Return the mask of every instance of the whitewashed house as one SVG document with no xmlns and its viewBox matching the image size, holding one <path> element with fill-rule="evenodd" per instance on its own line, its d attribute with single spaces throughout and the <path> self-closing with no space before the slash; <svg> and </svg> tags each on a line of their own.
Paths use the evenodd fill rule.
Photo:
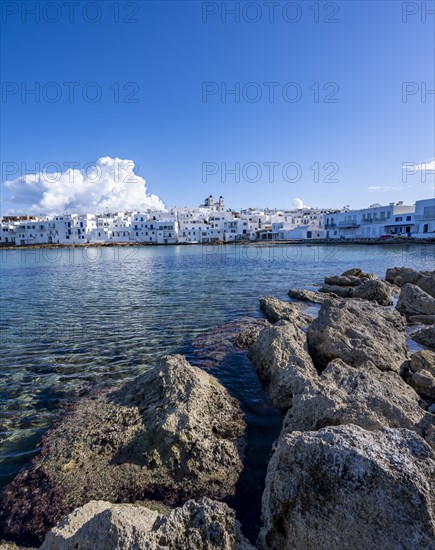
<svg viewBox="0 0 435 550">
<path fill-rule="evenodd" d="M 377 204 L 372 205 L 368 208 L 359 210 L 351 210 L 346 207 L 343 211 L 332 212 L 324 215 L 325 238 L 378 238 L 387 235 L 408 235 L 412 233 L 413 229 L 413 216 L 416 205 L 404 205 L 402 201 L 384 206 Z"/>
<path fill-rule="evenodd" d="M 415 202 L 414 225 L 413 236 L 419 238 L 435 238 L 435 198 L 422 200 Z"/>
</svg>

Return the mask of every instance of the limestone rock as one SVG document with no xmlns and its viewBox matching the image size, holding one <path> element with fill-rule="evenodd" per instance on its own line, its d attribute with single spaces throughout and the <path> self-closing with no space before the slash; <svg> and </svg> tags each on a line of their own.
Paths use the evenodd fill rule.
<svg viewBox="0 0 435 550">
<path fill-rule="evenodd" d="M 435 399 L 435 376 L 431 372 L 424 370 L 420 370 L 420 371 L 413 373 L 410 380 L 410 384 L 416 391 L 420 395 L 431 399 Z"/>
<path fill-rule="evenodd" d="M 359 268 L 352 268 L 342 273 L 343 278 L 344 277 L 355 277 L 361 279 L 377 279 L 376 275 L 372 273 L 367 273 L 362 270 Z"/>
<path fill-rule="evenodd" d="M 342 286 L 336 285 L 324 284 L 319 290 L 319 292 L 328 294 L 332 294 L 338 296 L 342 298 L 347 298 L 351 296 L 352 287 Z"/>
<path fill-rule="evenodd" d="M 78 401 L 44 437 L 40 450 L 28 469 L 24 470 L 4 489 L 0 502 L 0 521 L 5 539 L 40 542 L 47 530 L 58 522 L 60 518 L 91 499 L 115 502 L 130 502 L 152 498 L 171 505 L 187 499 L 205 496 L 220 498 L 233 494 L 242 466 L 241 458 L 245 425 L 240 406 L 214 378 L 202 370 L 192 366 L 181 356 L 167 356 L 158 367 L 151 369 L 120 388 L 110 389 Z"/>
<path fill-rule="evenodd" d="M 420 330 L 412 334 L 412 339 L 421 344 L 429 348 L 430 349 L 435 351 L 435 325 Z"/>
<path fill-rule="evenodd" d="M 260 308 L 270 322 L 275 323 L 280 320 L 285 320 L 294 323 L 299 326 L 308 326 L 311 322 L 313 318 L 308 315 L 303 313 L 299 304 L 292 302 L 285 302 L 273 297 L 268 297 L 260 299 Z"/>
<path fill-rule="evenodd" d="M 435 315 L 413 315 L 409 317 L 408 318 L 408 324 L 413 325 L 430 325 L 435 324 Z"/>
<path fill-rule="evenodd" d="M 401 267 L 403 268 L 392 268 L 387 270 L 386 277 L 387 281 L 401 287 L 407 284 L 412 284 L 419 287 L 430 295 L 435 299 L 435 271 L 418 272 L 411 268 Z"/>
<path fill-rule="evenodd" d="M 412 354 L 410 364 L 411 374 L 409 383 L 415 390 L 418 394 L 425 398 L 435 399 L 435 353 L 429 350 L 423 350 Z"/>
<path fill-rule="evenodd" d="M 367 280 L 360 285 L 352 289 L 351 293 L 351 297 L 363 299 L 376 302 L 381 305 L 388 306 L 393 304 L 393 298 L 392 291 L 389 285 L 383 281 L 377 280 Z"/>
<path fill-rule="evenodd" d="M 418 286 L 434 298 L 435 298 L 435 272 L 433 272 L 426 274 L 422 274 L 420 278 L 417 283 Z"/>
<path fill-rule="evenodd" d="M 402 267 L 395 267 L 393 268 L 389 268 L 387 269 L 385 278 L 388 282 L 396 285 L 400 287 L 407 283 L 416 284 L 420 277 L 420 274 L 412 268 Z"/>
<path fill-rule="evenodd" d="M 323 294 L 305 289 L 291 289 L 288 293 L 289 297 L 297 300 L 306 301 L 314 303 L 321 304 L 327 299 L 329 299 L 329 297 Z"/>
<path fill-rule="evenodd" d="M 417 315 L 435 315 L 435 299 L 422 289 L 415 285 L 407 283 L 402 287 L 397 305 L 397 309 L 406 316 Z"/>
<path fill-rule="evenodd" d="M 306 337 L 303 331 L 295 325 L 287 321 L 280 321 L 271 327 L 263 330 L 253 345 L 249 348 L 248 355 L 258 373 L 260 378 L 266 385 L 266 389 L 273 404 L 280 409 L 285 410 L 291 405 L 293 395 L 304 391 L 318 376 L 307 349 Z"/>
<path fill-rule="evenodd" d="M 395 548 L 429 550 L 435 547 L 434 487 L 435 456 L 429 445 L 413 432 L 403 429 L 386 429 L 367 431 L 358 426 L 348 425 L 336 427 L 328 427 L 316 432 L 283 434 L 269 464 L 262 504 L 263 526 L 257 543 L 260 549 L 301 550 L 365 550 L 374 548 L 391 549 Z"/>
<path fill-rule="evenodd" d="M 341 286 L 359 286 L 364 281 L 360 278 L 355 276 L 333 275 L 335 276 L 327 276 L 324 280 L 326 285 Z"/>
<path fill-rule="evenodd" d="M 235 513 L 226 504 L 205 498 L 198 502 L 190 500 L 181 507 L 173 510 L 165 515 L 160 515 L 155 511 L 141 504 L 113 504 L 102 501 L 92 501 L 82 507 L 75 510 L 48 534 L 40 550 L 164 550 L 192 549 L 199 550 L 255 550 L 242 534 L 239 522 L 235 519 Z"/>
<path fill-rule="evenodd" d="M 358 369 L 349 366 L 339 359 L 329 364 L 320 376 L 317 384 L 310 387 L 302 394 L 294 396 L 292 406 L 287 413 L 284 423 L 284 429 L 289 432 L 294 431 L 311 431 L 334 425 L 353 424 L 369 430 L 385 427 L 398 428 L 406 428 L 414 431 L 424 438 L 428 437 L 428 443 L 431 444 L 433 417 L 419 405 L 419 398 L 416 392 L 397 374 L 393 372 L 381 371 L 369 362 Z"/>
<path fill-rule="evenodd" d="M 339 358 L 351 366 L 357 367 L 369 361 L 381 370 L 390 370 L 399 372 L 402 365 L 408 358 L 408 352 L 406 344 L 405 320 L 397 311 L 384 308 L 366 301 L 349 299 L 338 301 L 326 301 L 320 309 L 318 317 L 313 321 L 308 330 L 307 336 L 309 349 L 315 364 L 320 369 L 326 367 L 328 363 L 334 359 Z"/>
<path fill-rule="evenodd" d="M 422 370 L 426 370 L 430 372 L 435 376 L 435 353 L 429 350 L 422 350 L 411 354 L 410 367 L 413 372 L 417 372 Z"/>
</svg>

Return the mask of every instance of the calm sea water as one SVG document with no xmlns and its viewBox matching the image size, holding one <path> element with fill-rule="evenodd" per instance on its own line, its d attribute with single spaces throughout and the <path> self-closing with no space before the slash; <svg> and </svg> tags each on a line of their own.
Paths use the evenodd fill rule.
<svg viewBox="0 0 435 550">
<path fill-rule="evenodd" d="M 207 328 L 246 315 L 259 316 L 258 299 L 268 294 L 285 299 L 291 287 L 313 288 L 322 283 L 323 277 L 356 266 L 383 276 L 388 266 L 410 266 L 417 269 L 435 269 L 435 245 L 405 245 L 398 246 L 205 246 L 127 247 L 72 249 L 0 250 L 1 287 L 0 454 L 0 483 L 4 484 L 32 457 L 36 444 L 65 400 L 99 384 L 114 384 L 140 373 L 164 354 L 180 352 L 190 356 L 192 339 Z M 242 501 L 258 497 L 270 445 L 279 431 L 281 417 L 267 403 L 259 382 L 244 354 L 227 357 L 213 372 L 242 403 L 249 423 L 248 476 L 240 490 Z"/>
</svg>

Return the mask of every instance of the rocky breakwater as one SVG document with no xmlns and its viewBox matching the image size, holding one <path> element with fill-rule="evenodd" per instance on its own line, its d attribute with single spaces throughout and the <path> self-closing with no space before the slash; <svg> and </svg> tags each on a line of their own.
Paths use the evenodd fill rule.
<svg viewBox="0 0 435 550">
<path fill-rule="evenodd" d="M 398 292 L 398 287 L 386 281 L 379 280 L 376 275 L 362 271 L 363 270 L 355 268 L 346 271 L 340 275 L 326 276 L 324 280 L 324 284 L 319 290 L 319 292 L 315 292 L 304 289 L 292 289 L 288 292 L 291 299 L 300 300 L 323 304 L 327 297 L 325 294 L 330 296 L 331 300 L 335 297 L 346 298 L 358 298 L 375 302 L 381 305 L 389 306 L 393 304 L 393 294 Z"/>
<path fill-rule="evenodd" d="M 260 301 L 260 306 L 267 316 L 274 319 L 275 324 L 262 330 L 257 338 L 248 351 L 248 356 L 256 369 L 259 376 L 266 386 L 266 390 L 273 405 L 282 410 L 286 411 L 291 405 L 293 395 L 303 391 L 317 377 L 317 373 L 309 354 L 307 346 L 306 335 L 303 329 L 312 322 L 312 318 L 302 313 L 298 305 L 270 298 Z"/>
<path fill-rule="evenodd" d="M 394 268 L 387 270 L 386 279 L 394 282 L 394 284 L 400 287 L 400 293 L 397 305 L 398 311 L 402 313 L 410 326 L 416 328 L 411 335 L 412 339 L 424 346 L 435 351 L 435 271 L 418 272 L 410 268 Z"/>
<path fill-rule="evenodd" d="M 3 490 L 0 500 L 0 538 L 32 544 L 40 543 L 49 529 L 76 508 L 94 500 L 131 503 L 139 500 L 156 499 L 170 505 L 179 504 L 189 499 L 207 497 L 218 499 L 233 495 L 242 467 L 245 422 L 238 402 L 229 395 L 216 379 L 200 369 L 193 367 L 181 356 L 167 356 L 160 364 L 119 388 L 102 391 L 81 400 L 70 408 L 44 437 L 38 453 L 28 468 L 24 470 Z"/>
<path fill-rule="evenodd" d="M 435 418 L 430 400 L 433 389 L 433 354 L 427 350 L 411 354 L 407 346 L 407 317 L 370 291 L 363 300 L 352 292 L 344 299 L 334 293 L 317 301 L 322 304 L 318 316 L 309 326 L 306 334 L 296 322 L 280 321 L 270 328 L 264 329 L 249 350 L 249 356 L 264 382 L 271 400 L 287 411 L 282 431 L 274 446 L 268 469 L 262 504 L 262 526 L 256 546 L 263 550 L 283 550 L 395 548 L 428 550 L 435 547 Z M 345 281 L 341 277 L 358 277 L 358 269 L 327 281 L 354 289 L 377 280 L 368 276 L 363 284 Z M 396 283 L 380 281 L 379 287 L 391 293 L 396 291 Z M 303 290 L 300 298 L 315 302 L 319 293 L 306 294 Z M 291 290 L 290 297 L 297 298 L 297 290 Z"/>
</svg>

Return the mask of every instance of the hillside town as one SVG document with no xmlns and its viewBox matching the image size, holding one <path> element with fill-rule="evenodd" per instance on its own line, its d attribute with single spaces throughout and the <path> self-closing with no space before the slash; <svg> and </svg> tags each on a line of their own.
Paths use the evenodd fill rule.
<svg viewBox="0 0 435 550">
<path fill-rule="evenodd" d="M 123 212 L 96 214 L 68 214 L 56 216 L 4 216 L 0 222 L 0 246 L 21 246 L 50 244 L 71 245 L 94 243 L 193 244 L 244 241 L 282 241 L 326 239 L 390 239 L 396 237 L 426 239 L 435 239 L 435 199 L 418 200 L 414 205 L 405 205 L 402 201 L 386 205 L 374 204 L 364 209 L 352 210 L 347 205 L 340 210 L 333 209 L 305 208 L 286 210 L 247 208 L 237 211 L 225 208 L 225 200 L 221 195 L 216 202 L 210 194 L 198 208 L 174 207 L 167 211 Z"/>
</svg>

